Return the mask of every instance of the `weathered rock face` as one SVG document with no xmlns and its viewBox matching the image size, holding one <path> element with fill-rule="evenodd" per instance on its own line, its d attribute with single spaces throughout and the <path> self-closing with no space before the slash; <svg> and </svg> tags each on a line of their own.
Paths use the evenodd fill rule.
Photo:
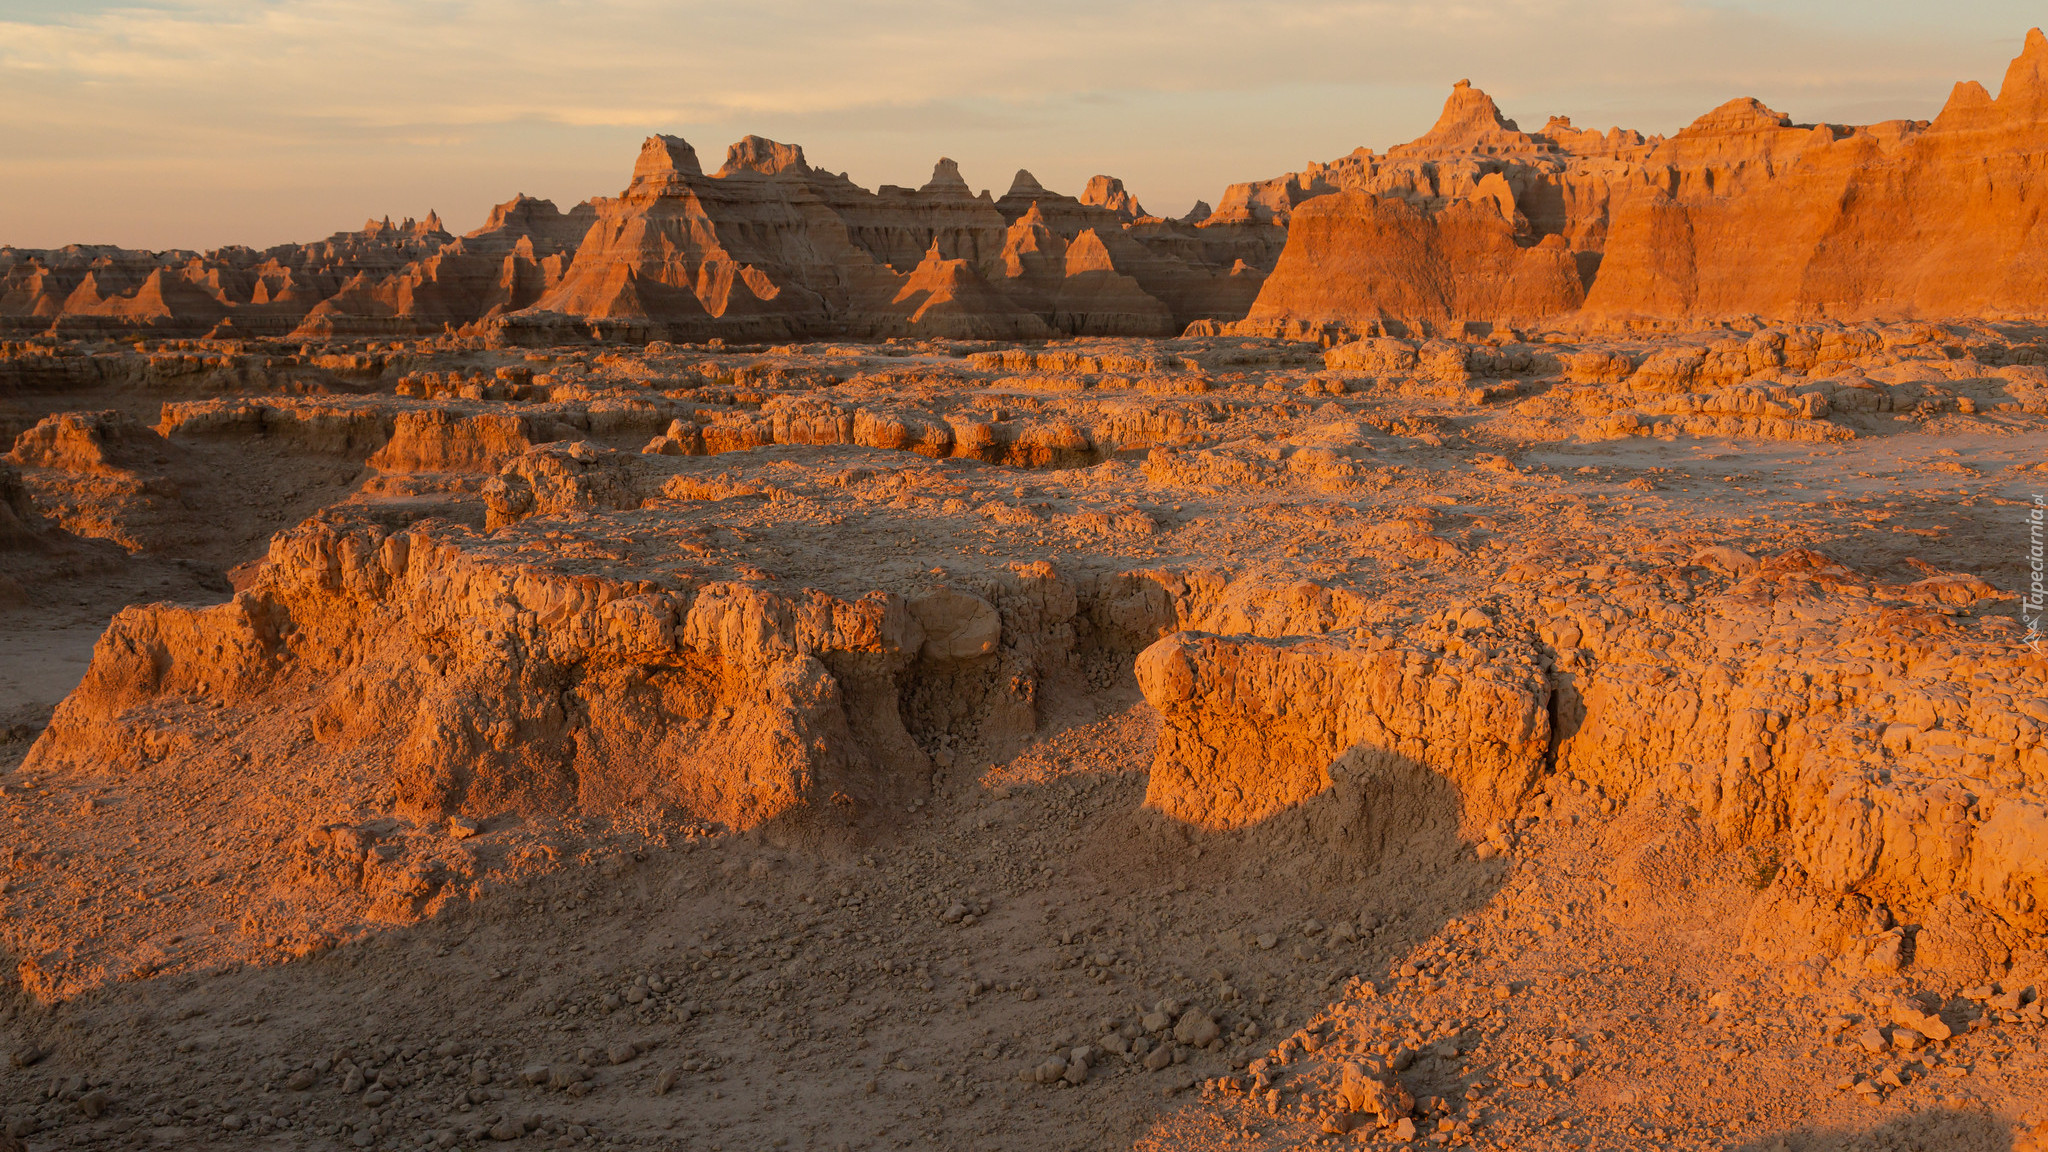
<svg viewBox="0 0 2048 1152">
<path fill-rule="evenodd" d="M 2035 29 L 1994 102 L 1976 84 L 1961 84 L 1932 124 L 1893 122 L 1862 128 L 1795 126 L 1761 106 L 1732 104 L 1702 118 L 1651 154 L 1653 182 L 1628 189 L 1613 204 L 1609 243 L 1586 302 L 1588 312 L 1603 317 L 1721 317 L 1739 315 L 1847 319 L 2039 313 L 2048 301 L 2048 236 L 2037 227 L 2048 166 L 2048 41 Z"/>
<path fill-rule="evenodd" d="M 1601 661 L 1591 674 L 1575 679 L 1559 705 L 1571 734 L 1560 744 L 1559 765 L 1623 796 L 1655 791 L 1688 797 L 1733 842 L 1787 841 L 1789 859 L 1826 890 L 1859 892 L 1902 909 L 1922 910 L 1956 892 L 2034 924 L 2048 911 L 2048 876 L 2039 865 L 2048 755 L 2033 721 L 2009 706 L 2010 697 L 1971 688 L 1946 660 L 1960 658 L 2009 686 L 2039 675 L 2038 659 L 2017 645 L 1963 655 L 1943 643 L 1945 616 L 1913 605 L 1945 596 L 1938 580 L 1889 591 L 1906 604 L 1874 614 L 1835 589 L 1862 581 L 1822 558 L 1787 553 L 1731 586 L 1704 635 L 1665 638 L 1653 627 L 1615 627 L 1578 615 L 1555 625 Z M 1689 688 L 1654 666 L 1655 658 L 1698 670 Z M 2004 780 L 1996 795 L 1972 792 L 1971 780 Z"/>
<path fill-rule="evenodd" d="M 1503 118 L 1487 96 L 1461 81 L 1431 132 L 1378 158 L 1367 150 L 1278 180 L 1234 187 L 1212 219 L 1288 222 L 1288 249 L 1238 332 L 1333 337 L 1349 334 L 1458 331 L 1466 324 L 1701 322 L 1740 318 L 1855 320 L 2039 314 L 2048 308 L 2048 237 L 2038 227 L 2048 161 L 2048 39 L 2034 30 L 1995 99 L 1974 83 L 1960 84 L 1934 122 L 1891 121 L 1863 127 L 1801 125 L 1749 98 L 1731 100 L 1667 140 L 1625 132 L 1583 133 L 1561 118 L 1530 134 Z"/>
<path fill-rule="evenodd" d="M 733 145 L 718 172 L 707 175 L 692 146 L 678 137 L 648 139 L 625 192 L 560 213 L 552 203 L 521 196 L 496 207 L 481 228 L 458 238 L 438 220 L 376 221 L 318 244 L 196 253 L 73 247 L 57 251 L 0 250 L 0 331 L 86 335 L 144 331 L 158 335 L 330 339 L 410 337 L 486 329 L 513 343 L 596 337 L 763 340 L 895 336 L 1037 339 L 1057 334 L 1170 335 L 1196 321 L 1240 318 L 1279 251 L 1281 229 L 1262 223 L 1202 228 L 1147 216 L 1119 180 L 1100 175 L 1079 199 L 1046 191 L 1024 172 L 1001 201 L 971 190 L 951 160 L 941 160 L 924 187 L 866 190 L 808 163 L 801 148 L 751 135 Z M 1014 226 L 1027 215 L 1045 264 L 1013 267 Z M 1085 247 L 1067 300 L 1060 260 L 1077 242 Z"/>
<path fill-rule="evenodd" d="M 1906 586 L 1880 586 L 1814 553 L 1790 552 L 1765 562 L 1731 550 L 1695 558 L 1696 567 L 1618 588 L 1512 588 L 1492 607 L 1429 623 L 1448 632 L 1375 630 L 1364 640 L 1328 636 L 1368 624 L 1367 607 L 1330 592 L 1266 599 L 1267 617 L 1247 620 L 1227 608 L 1251 592 L 1165 581 L 1154 615 L 1173 624 L 1206 619 L 1236 635 L 1173 634 L 1138 659 L 1139 685 L 1164 718 L 1147 804 L 1205 829 L 1245 828 L 1321 798 L 1366 820 L 1374 811 L 1372 781 L 1405 770 L 1409 790 L 1448 783 L 1458 819 L 1470 830 L 1512 813 L 1542 776 L 1562 773 L 1619 802 L 1654 799 L 1688 805 L 1728 843 L 1780 845 L 1790 876 L 1838 903 L 1846 894 L 1933 923 L 1956 901 L 2037 932 L 2048 913 L 2048 740 L 2037 717 L 2010 694 L 2042 680 L 2042 659 L 2018 643 L 1957 646 L 1936 606 L 1998 595 L 1984 582 L 1938 576 Z M 1758 952 L 1840 949 L 1832 928 L 1824 941 L 1758 942 Z M 1984 935 L 1965 924 L 1951 934 L 1974 941 Z M 1733 579 L 1706 575 L 1711 566 L 1734 570 Z M 1380 789 L 1378 805 L 1401 802 Z"/>
<path fill-rule="evenodd" d="M 1967 1089 L 1993 1118 L 2027 1109 L 2043 1073 L 2043 826 L 2048 823 L 2048 668 L 2027 645 L 2025 531 L 2048 442 L 2048 325 L 1915 322 L 1740 326 L 1689 336 L 1367 338 L 1333 346 L 1242 337 L 508 349 L 471 339 L 289 352 L 37 342 L 0 350 L 0 415 L 25 478 L 0 548 L 0 1045 L 35 1071 L 0 1077 L 0 1108 L 82 1147 L 121 1142 L 143 1108 L 251 1139 L 361 1126 L 373 1096 L 439 1077 L 532 1096 L 546 1078 L 608 1116 L 600 1142 L 770 1147 L 828 1108 L 838 1129 L 883 1131 L 902 1117 L 851 1043 L 1016 1081 L 1044 1110 L 968 1090 L 931 1127 L 942 1145 L 1120 1139 L 1145 1148 L 1215 1147 L 1254 1121 L 1267 1145 L 1431 1133 L 1459 1146 L 1459 1095 L 1483 1072 L 1472 1138 L 1516 1148 L 1614 1140 L 1717 1147 L 1732 1138 L 1826 1145 L 1872 1111 L 1836 1084 L 1881 1060 L 1900 1106 Z M 1004 274 L 1036 292 L 1024 315 L 1142 308 L 1113 232 L 1066 240 L 1032 204 L 1003 231 Z M 141 552 L 66 533 L 125 476 L 177 478 L 192 532 Z M 703 1093 L 704 1068 L 762 1066 L 811 1044 L 826 1081 L 768 1111 Z M 962 233 L 917 253 L 932 310 L 994 308 Z M 727 158 L 728 180 L 781 180 L 800 158 L 757 141 Z M 662 1040 L 660 1057 L 569 1051 L 622 1029 Z M 689 154 L 663 144 L 640 187 L 689 186 Z M 634 1109 L 659 1072 L 682 1111 Z M 477 1144 L 488 1106 L 434 1140 Z M 991 1053 L 990 1012 L 1026 1039 Z M 292 1107 L 244 1112 L 259 1082 Z"/>
<path fill-rule="evenodd" d="M 1510 324 L 1544 319 L 1577 309 L 1584 295 L 1572 254 L 1556 235 L 1528 244 L 1527 227 L 1508 199 L 1508 217 L 1495 200 L 1483 196 L 1455 202 L 1432 214 L 1398 198 L 1347 191 L 1311 200 L 1293 214 L 1289 242 L 1273 275 L 1252 308 L 1245 324 L 1320 326 L 1369 331 L 1415 327 L 1427 331 L 1450 330 L 1475 317 Z"/>
<path fill-rule="evenodd" d="M 179 484 L 167 471 L 171 449 L 157 433 L 117 411 L 63 413 L 47 418 L 20 435 L 5 459 L 20 469 L 15 482 L 30 493 L 56 523 L 72 535 L 110 540 L 132 550 L 144 550 L 157 543 L 183 516 Z"/>
<path fill-rule="evenodd" d="M 681 138 L 649 137 L 625 192 L 571 209 L 521 196 L 497 207 L 479 230 L 454 238 L 434 216 L 267 250 L 143 253 L 100 247 L 0 252 L 0 331 L 361 338 L 486 331 L 513 345 L 595 338 L 770 341 L 830 337 L 1045 338 L 1058 335 L 1167 336 L 1189 329 L 1330 339 L 1359 334 L 1454 333 L 1469 325 L 1701 323 L 1748 317 L 1803 321 L 2037 315 L 2048 305 L 2048 240 L 2037 226 L 2048 159 L 2048 39 L 2033 31 L 1994 98 L 1977 83 L 1958 84 L 1939 118 L 1858 126 L 1802 125 L 1748 97 L 1729 101 L 1669 139 L 1578 129 L 1562 116 L 1525 132 L 1478 89 L 1460 80 L 1431 131 L 1380 156 L 1368 149 L 1276 179 L 1232 185 L 1218 206 L 1174 222 L 1149 215 L 1118 179 L 1097 175 L 1078 198 L 1050 192 L 1021 170 L 1001 198 L 973 191 L 950 159 L 922 187 L 867 190 L 810 164 L 801 148 L 749 135 L 711 175 Z"/>
<path fill-rule="evenodd" d="M 1482 825 L 1510 814 L 1544 770 L 1550 740 L 1545 683 L 1533 660 L 1482 663 L 1382 640 L 1355 645 L 1333 640 L 1223 638 L 1178 632 L 1146 649 L 1136 664 L 1140 686 L 1164 719 L 1147 805 L 1197 827 L 1213 830 L 1247 828 L 1326 796 L 1359 809 L 1355 829 L 1382 822 L 1403 791 L 1427 791 L 1420 782 L 1433 775 L 1447 782 L 1459 798 L 1460 817 Z"/>
<path fill-rule="evenodd" d="M 633 183 L 619 199 L 598 202 L 598 218 L 561 285 L 499 327 L 501 338 L 520 343 L 589 334 L 763 340 L 836 335 L 1035 339 L 1056 335 L 1168 335 L 1195 320 L 1235 315 L 1256 288 L 1257 275 L 1227 243 L 1206 243 L 1195 229 L 1141 216 L 1134 199 L 1110 177 L 1098 178 L 1083 199 L 1054 196 L 1023 172 L 1000 202 L 972 192 L 950 159 L 937 163 L 931 181 L 915 190 L 886 186 L 874 194 L 806 164 L 799 149 L 754 137 L 735 145 L 717 176 L 705 176 L 681 140 L 651 138 Z"/>
<path fill-rule="evenodd" d="M 913 776 L 919 756 L 905 736 L 882 748 L 865 716 L 859 741 L 847 712 L 865 703 L 849 696 L 826 662 L 885 677 L 914 658 L 925 637 L 899 599 L 883 596 L 848 602 L 817 594 L 790 597 L 739 586 L 711 584 L 686 595 L 523 566 L 456 528 L 389 532 L 360 523 L 314 522 L 277 538 L 260 581 L 229 603 L 204 610 L 162 605 L 124 612 L 100 641 L 87 680 L 65 705 L 35 755 L 52 764 L 83 756 L 148 756 L 146 744 L 122 748 L 129 710 L 156 699 L 199 693 L 229 704 L 313 689 L 313 737 L 386 763 L 403 805 L 426 814 L 607 809 L 655 800 L 736 826 L 751 826 L 840 792 L 866 801 Z"/>
</svg>

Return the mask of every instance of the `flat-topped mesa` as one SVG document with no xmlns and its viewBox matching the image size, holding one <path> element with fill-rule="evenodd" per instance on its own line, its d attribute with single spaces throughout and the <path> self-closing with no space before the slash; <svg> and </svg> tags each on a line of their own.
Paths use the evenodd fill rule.
<svg viewBox="0 0 2048 1152">
<path fill-rule="evenodd" d="M 1429 132 L 1409 143 L 1390 148 L 1387 154 L 1390 159 L 1411 159 L 1440 154 L 1514 155 L 1552 152 L 1557 149 L 1550 142 L 1521 131 L 1514 121 L 1506 119 L 1490 96 L 1461 78 L 1455 85 L 1438 120 Z"/>
<path fill-rule="evenodd" d="M 722 179 L 745 173 L 772 176 L 788 172 L 803 176 L 811 172 L 801 146 L 784 144 L 751 134 L 729 146 L 725 162 L 716 175 Z"/>
<path fill-rule="evenodd" d="M 631 183 L 622 196 L 627 199 L 653 198 L 685 187 L 685 177 L 703 176 L 702 167 L 692 146 L 680 137 L 661 134 L 648 137 L 643 144 L 636 162 Z"/>
</svg>

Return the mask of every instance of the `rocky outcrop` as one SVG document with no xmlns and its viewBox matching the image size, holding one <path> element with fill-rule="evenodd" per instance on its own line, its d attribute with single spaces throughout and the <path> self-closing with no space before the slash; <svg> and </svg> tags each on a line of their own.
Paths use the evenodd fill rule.
<svg viewBox="0 0 2048 1152">
<path fill-rule="evenodd" d="M 1287 223 L 1289 246 L 1237 333 L 1339 339 L 1356 334 L 1462 332 L 1467 326 L 1696 324 L 2039 315 L 2048 309 L 2044 235 L 2036 227 L 2048 150 L 2048 38 L 2034 30 L 1994 99 L 1976 83 L 1960 84 L 1934 122 L 1892 121 L 1862 127 L 1800 124 L 1750 98 L 1731 100 L 1667 140 L 1623 131 L 1587 132 L 1555 117 L 1539 132 L 1523 132 L 1477 89 L 1460 81 L 1431 132 L 1380 157 L 1367 150 L 1275 180 L 1233 187 L 1211 220 Z"/>
<path fill-rule="evenodd" d="M 1458 201 L 1432 214 L 1400 198 L 1346 191 L 1312 200 L 1293 213 L 1289 242 L 1274 272 L 1252 307 L 1243 328 L 1283 328 L 1290 325 L 1353 331 L 1459 330 L 1468 319 L 1514 324 L 1544 320 L 1575 309 L 1583 302 L 1583 289 L 1568 245 L 1556 234 L 1530 245 L 1526 225 L 1513 211 L 1511 197 L 1505 217 L 1497 200 L 1484 196 Z"/>
<path fill-rule="evenodd" d="M 91 336 L 137 331 L 162 336 L 284 337 L 322 338 L 435 334 L 497 311 L 527 306 L 560 275 L 592 215 L 587 207 L 562 215 L 551 203 L 522 196 L 495 208 L 482 228 L 457 239 L 431 214 L 425 222 L 370 221 L 358 232 L 336 233 L 323 242 L 266 249 L 226 248 L 203 254 L 177 251 L 153 253 L 83 246 L 41 251 L 0 249 L 0 329 Z"/>
<path fill-rule="evenodd" d="M 99 642 L 91 670 L 32 754 L 32 766 L 92 757 L 111 763 L 151 752 L 123 737 L 130 711 L 151 701 L 197 694 L 236 706 L 296 692 L 312 694 L 314 738 L 386 762 L 405 808 L 428 815 L 613 808 L 653 800 L 736 826 L 750 826 L 842 793 L 869 803 L 909 787 L 922 760 L 907 738 L 848 713 L 868 706 L 828 665 L 841 662 L 853 676 L 885 676 L 913 660 L 925 637 L 900 598 L 880 595 L 853 601 L 720 584 L 678 591 L 527 566 L 459 529 L 422 527 L 394 534 L 357 522 L 314 522 L 279 537 L 254 588 L 213 609 L 161 605 L 124 611 Z M 384 717 L 411 717 L 393 729 Z"/>
<path fill-rule="evenodd" d="M 117 411 L 59 413 L 20 434 L 5 459 L 19 469 L 17 482 L 51 520 L 74 536 L 111 540 L 133 551 L 147 550 L 164 542 L 185 517 L 180 485 L 169 471 L 171 448 L 157 433 Z"/>
<path fill-rule="evenodd" d="M 1250 827 L 1327 796 L 1358 810 L 1354 828 L 1385 824 L 1373 801 L 1393 801 L 1421 775 L 1445 779 L 1459 796 L 1464 818 L 1482 824 L 1510 815 L 1544 771 L 1550 736 L 1545 683 L 1529 652 L 1519 660 L 1474 660 L 1381 636 L 1364 642 L 1306 638 L 1260 639 L 1177 633 L 1147 648 L 1137 661 L 1138 684 L 1164 719 L 1146 804 L 1196 827 L 1215 830 Z"/>
<path fill-rule="evenodd" d="M 1257 277 L 1239 256 L 1200 242 L 1194 229 L 1144 217 L 1120 183 L 1101 177 L 1083 199 L 1054 196 L 1021 171 L 1001 201 L 974 194 L 951 160 L 940 160 L 930 181 L 916 190 L 887 186 L 872 194 L 806 163 L 799 149 L 754 137 L 735 145 L 720 173 L 706 177 L 683 141 L 656 136 L 645 147 L 633 181 L 621 198 L 597 202 L 598 219 L 563 282 L 525 311 L 505 317 L 495 328 L 499 338 L 516 343 L 611 335 L 678 340 L 774 340 L 835 335 L 1039 339 L 1054 335 L 1168 335 L 1219 310 L 1233 315 L 1256 289 Z"/>
<path fill-rule="evenodd" d="M 1860 128 L 1798 125 L 1752 101 L 1732 103 L 1703 117 L 1650 155 L 1666 176 L 1615 198 L 1608 245 L 1586 302 L 1589 313 L 1610 318 L 1763 316 L 1844 319 L 2039 314 L 2048 300 L 2048 280 L 2041 271 L 2048 240 L 2032 222 L 2042 211 L 2042 176 L 2048 172 L 2048 39 L 2035 29 L 1993 101 L 1976 84 L 1961 84 L 1933 123 L 1894 122 Z"/>
<path fill-rule="evenodd" d="M 1618 803 L 1658 802 L 1689 806 L 1729 844 L 1770 850 L 1799 885 L 1889 910 L 1907 924 L 1934 923 L 1959 901 L 1997 922 L 2035 933 L 2048 923 L 2048 666 L 2018 640 L 1965 639 L 1937 607 L 1999 595 L 1983 582 L 1941 574 L 1907 585 L 1882 585 L 1810 551 L 1761 560 L 1724 547 L 1681 567 L 1603 586 L 1584 579 L 1503 585 L 1495 602 L 1450 608 L 1414 628 L 1370 627 L 1370 607 L 1323 588 L 1278 597 L 1211 581 L 1166 580 L 1146 599 L 1135 589 L 1110 603 L 1153 606 L 1141 616 L 1164 627 L 1219 627 L 1225 634 L 1174 633 L 1149 647 L 1137 661 L 1139 685 L 1164 718 L 1147 804 L 1202 829 L 1246 828 L 1312 802 L 1336 806 L 1346 827 L 1401 798 L 1371 784 L 1395 774 L 1409 789 L 1448 784 L 1467 837 L 1514 814 L 1540 778 L 1556 772 Z M 1231 602 L 1264 604 L 1265 617 L 1243 617 Z"/>
<path fill-rule="evenodd" d="M 1042 338 L 1061 335 L 1169 335 L 1187 330 L 1323 339 L 1561 323 L 1607 325 L 2040 315 L 2048 298 L 2039 217 L 2048 138 L 2048 39 L 2033 31 L 1995 97 L 1976 83 L 1959 84 L 1937 119 L 1856 126 L 1801 124 L 1749 97 L 1729 101 L 1670 138 L 1579 129 L 1563 116 L 1525 132 L 1482 91 L 1460 80 L 1430 131 L 1381 155 L 1366 148 L 1295 174 L 1230 186 L 1218 205 L 1173 221 L 1149 215 L 1117 178 L 1096 175 L 1078 197 L 1053 193 L 1021 170 L 1001 197 L 973 190 L 950 159 L 923 186 L 867 189 L 811 164 L 799 147 L 749 135 L 709 175 L 687 141 L 650 136 L 624 192 L 563 211 L 522 195 L 495 208 L 481 228 L 456 238 L 438 220 L 376 221 L 318 244 L 162 254 L 83 246 L 49 251 L 0 250 L 0 332 L 338 339 L 485 334 L 512 345 L 589 339 L 774 341 L 842 337 Z"/>
<path fill-rule="evenodd" d="M 194 253 L 75 247 L 52 251 L 0 250 L 0 331 L 318 340 L 416 337 L 486 331 L 510 343 L 611 338 L 691 341 L 904 336 L 1035 339 L 1062 333 L 1172 335 L 1196 320 L 1237 320 L 1280 250 L 1277 228 L 1203 228 L 1149 217 L 1119 180 L 1098 175 L 1079 198 L 1046 191 L 1024 172 L 1000 201 L 972 191 L 952 160 L 940 160 L 926 185 L 867 190 L 809 163 L 801 148 L 752 135 L 730 146 L 724 164 L 709 175 L 686 140 L 657 135 L 646 141 L 625 192 L 561 212 L 551 202 L 520 196 L 495 207 L 480 228 L 456 238 L 431 214 L 424 222 L 379 220 L 316 244 Z M 1025 272 L 1011 266 L 1014 225 L 1028 215 L 1048 265 Z M 1060 305 L 1060 261 L 1074 242 L 1090 248 L 1067 306 Z M 1103 285 L 1105 269 L 1137 285 Z"/>
</svg>

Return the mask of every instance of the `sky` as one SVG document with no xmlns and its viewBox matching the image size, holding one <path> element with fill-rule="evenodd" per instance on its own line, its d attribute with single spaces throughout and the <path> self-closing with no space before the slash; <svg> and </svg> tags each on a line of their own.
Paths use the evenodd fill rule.
<svg viewBox="0 0 2048 1152">
<path fill-rule="evenodd" d="M 1801 122 L 1932 118 L 1959 78 L 1996 86 L 2042 8 L 2004 0 L 1908 3 L 1903 0 L 1422 0 L 722 0 L 718 3 L 591 0 L 0 0 L 0 245 L 114 244 L 157 249 L 312 241 L 375 217 L 440 215 L 456 233 L 478 226 L 491 205 L 523 192 L 569 205 L 625 187 L 640 140 L 657 131 L 685 136 L 714 170 L 727 144 L 750 132 L 803 146 L 810 161 L 867 185 L 925 183 L 938 156 L 955 158 L 971 185 L 1001 194 L 1021 167 L 1052 189 L 1075 195 L 1096 172 L 1119 176 L 1151 212 L 1176 216 L 1235 182 L 1270 177 L 1365 146 L 1382 149 L 1425 132 L 1454 80 L 1471 78 L 1527 129 L 1563 113 L 1580 126 L 1669 133 L 1732 96 L 1754 96 Z"/>
</svg>

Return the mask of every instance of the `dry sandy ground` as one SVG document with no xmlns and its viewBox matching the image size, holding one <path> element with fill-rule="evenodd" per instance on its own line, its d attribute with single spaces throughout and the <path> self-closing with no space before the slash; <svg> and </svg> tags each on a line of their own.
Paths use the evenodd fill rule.
<svg viewBox="0 0 2048 1152">
<path fill-rule="evenodd" d="M 1399 828 L 1373 853 L 1280 830 L 1203 833 L 1143 806 L 1160 715 L 1141 697 L 1128 654 L 1098 653 L 1073 676 L 1045 682 L 1030 737 L 958 735 L 925 798 L 850 838 L 723 830 L 680 813 L 582 814 L 488 825 L 466 848 L 503 864 L 474 893 L 410 924 L 348 916 L 297 937 L 237 913 L 284 869 L 297 824 L 251 827 L 234 779 L 15 771 L 116 608 L 163 598 L 215 603 L 269 535 L 326 502 L 388 503 L 392 475 L 324 460 L 296 475 L 279 448 L 246 453 L 173 439 L 196 478 L 169 541 L 19 570 L 32 596 L 0 618 L 0 806 L 0 947 L 31 963 L 68 948 L 58 999 L 10 985 L 0 1015 L 0 1122 L 30 1148 L 614 1148 L 1271 1149 L 1336 1146 L 1538 1149 L 2024 1150 L 2047 1113 L 2048 1056 L 2025 962 L 1981 989 L 1898 971 L 1760 963 L 1738 947 L 1745 916 L 1777 868 L 1755 845 L 1731 845 L 1683 804 L 1600 792 L 1557 775 L 1479 852 L 1454 820 Z M 1856 436 L 1823 443 L 1688 432 L 1606 439 L 1542 406 L 1484 407 L 1389 385 L 1328 389 L 1319 370 L 1278 364 L 1211 374 L 1219 414 L 1171 460 L 1139 448 L 1079 467 L 1012 467 L 858 448 L 777 446 L 681 462 L 690 477 L 781 487 L 787 499 L 705 504 L 692 563 L 756 565 L 791 583 L 852 595 L 937 568 L 957 576 L 1043 559 L 1074 570 L 1213 567 L 1352 590 L 1400 614 L 1461 602 L 1532 561 L 1566 583 L 1727 544 L 1760 556 L 1811 547 L 1876 580 L 1966 570 L 2009 593 L 2024 579 L 2021 511 L 2048 479 L 2048 418 L 2028 410 L 1837 416 Z M 1344 1117 L 1331 1105 L 1349 1062 L 1386 1069 L 1417 1102 L 1407 1128 Z M 1865 1046 L 1897 993 L 1934 992 L 1958 1036 L 1913 1049 Z M 201 745 L 261 750 L 275 719 L 229 710 L 164 714 Z M 304 772 L 334 785 L 324 803 L 358 821 L 385 816 L 382 784 L 308 749 Z M 1336 443 L 1351 455 L 1345 480 L 1258 469 L 1285 449 Z M 556 541 L 625 568 L 642 560 L 600 520 L 565 522 Z M 474 479 L 410 481 L 443 511 L 482 522 Z M 2011 636 L 2017 601 L 2007 595 L 1957 610 L 1960 626 Z M 153 404 L 156 396 L 35 396 L 26 413 Z M 1389 520 L 1416 521 L 1456 547 L 1439 555 L 1387 543 Z M 998 389 L 993 402 L 1040 413 L 1038 396 Z M 290 491 L 245 505 L 210 492 Z"/>
</svg>

